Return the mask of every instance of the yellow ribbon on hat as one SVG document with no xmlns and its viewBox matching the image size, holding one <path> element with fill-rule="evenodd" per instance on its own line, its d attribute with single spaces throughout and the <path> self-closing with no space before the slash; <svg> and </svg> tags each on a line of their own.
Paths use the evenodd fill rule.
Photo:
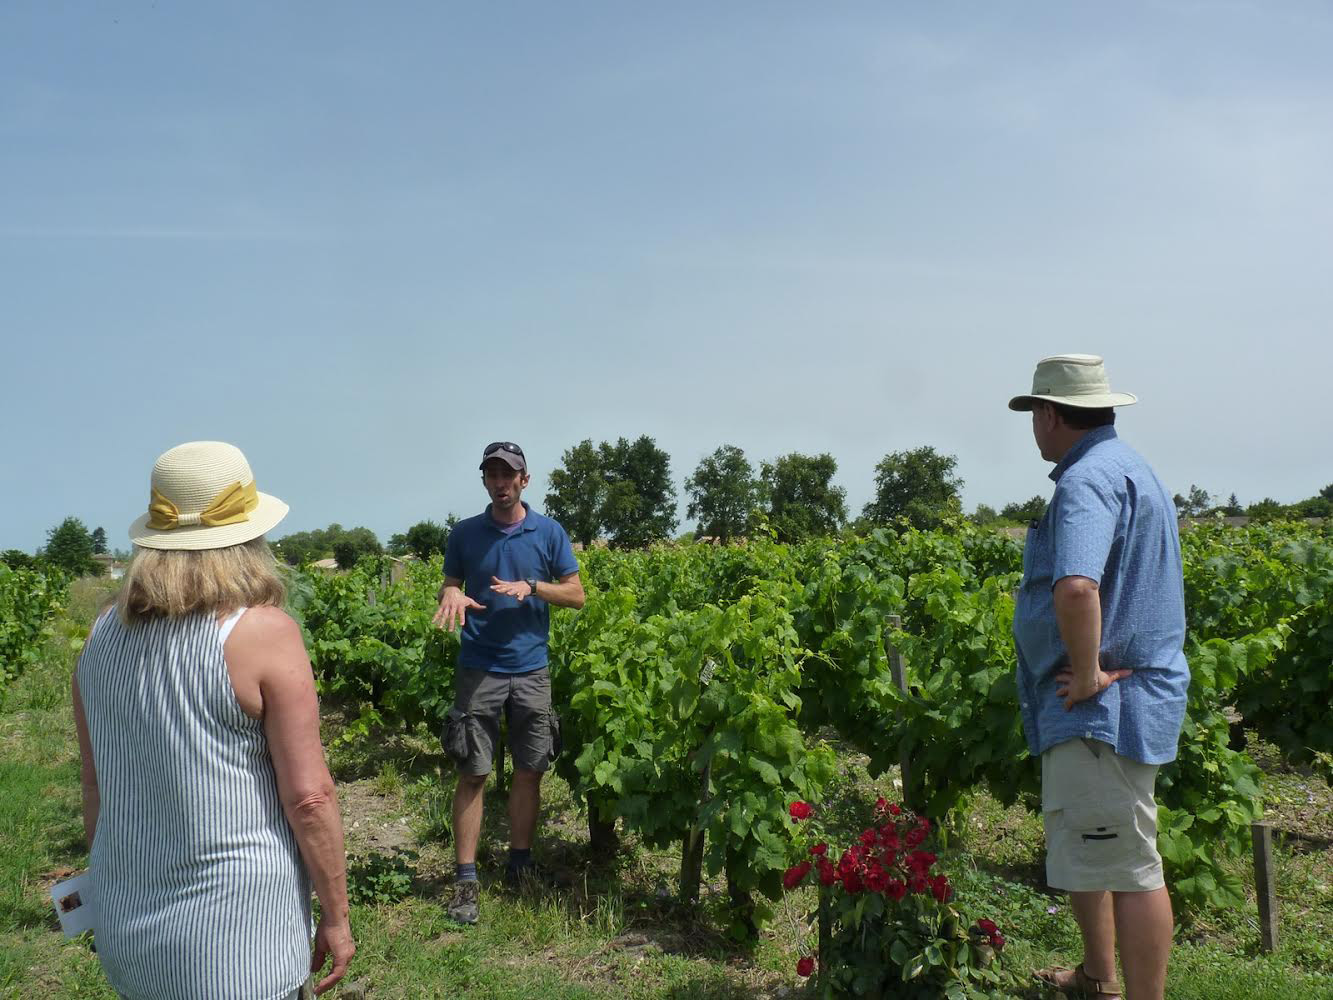
<svg viewBox="0 0 1333 1000">
<path fill-rule="evenodd" d="M 150 487 L 151 492 L 147 527 L 157 530 L 172 530 L 176 528 L 199 525 L 217 526 L 247 521 L 249 512 L 258 506 L 257 484 L 253 481 L 246 487 L 238 481 L 223 489 L 206 508 L 198 513 L 181 513 L 174 503 L 154 488 Z"/>
</svg>

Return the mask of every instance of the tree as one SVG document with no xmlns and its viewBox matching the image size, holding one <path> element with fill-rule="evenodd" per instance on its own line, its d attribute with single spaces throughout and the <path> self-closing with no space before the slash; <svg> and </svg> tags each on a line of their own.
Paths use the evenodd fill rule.
<svg viewBox="0 0 1333 1000">
<path fill-rule="evenodd" d="M 602 506 L 601 522 L 613 546 L 619 548 L 639 547 L 671 537 L 677 525 L 675 488 L 671 480 L 669 454 L 657 447 L 653 438 L 644 435 L 632 442 L 622 437 L 613 444 L 603 443 L 597 448 L 607 482 L 606 496 Z"/>
<path fill-rule="evenodd" d="M 333 545 L 333 556 L 339 569 L 347 570 L 353 568 L 359 560 L 361 554 L 353 543 L 345 539 L 341 539 Z"/>
<path fill-rule="evenodd" d="M 586 548 L 597 538 L 602 525 L 603 511 L 607 497 L 607 482 L 602 456 L 589 438 L 563 453 L 560 465 L 551 472 L 549 489 L 545 498 L 546 513 L 561 523 L 573 540 L 579 542 Z"/>
<path fill-rule="evenodd" d="M 931 445 L 912 450 L 889 453 L 876 466 L 876 490 L 874 499 L 865 506 L 862 516 L 871 523 L 887 524 L 903 518 L 916 527 L 924 530 L 937 527 L 947 515 L 961 513 L 960 491 L 964 482 L 954 474 L 957 463 L 956 456 L 939 454 Z"/>
<path fill-rule="evenodd" d="M 108 552 L 105 529 L 99 526 L 93 530 L 91 537 L 93 554 L 104 554 Z"/>
<path fill-rule="evenodd" d="M 769 525 L 778 539 L 785 542 L 797 541 L 811 536 L 835 534 L 846 522 L 845 489 L 831 485 L 837 467 L 835 459 L 827 452 L 816 456 L 791 453 L 761 464 L 761 501 L 765 506 Z"/>
<path fill-rule="evenodd" d="M 374 533 L 368 528 L 358 527 L 346 531 L 334 540 L 332 547 L 333 555 L 340 569 L 350 569 L 366 555 L 382 555 L 383 549 Z"/>
<path fill-rule="evenodd" d="M 991 506 L 984 504 L 979 504 L 970 519 L 974 524 L 983 527 L 995 524 L 1000 519 L 1000 515 Z"/>
<path fill-rule="evenodd" d="M 1002 509 L 1000 515 L 1004 519 L 1026 523 L 1043 518 L 1047 508 L 1047 501 L 1042 496 L 1036 495 L 1024 502 L 1006 504 Z"/>
<path fill-rule="evenodd" d="M 1263 500 L 1251 505 L 1246 509 L 1245 514 L 1253 520 L 1261 522 L 1284 519 L 1288 516 L 1287 508 L 1272 498 L 1264 498 Z"/>
<path fill-rule="evenodd" d="M 698 534 L 719 538 L 724 544 L 748 531 L 751 514 L 758 500 L 758 484 L 751 465 L 740 448 L 730 445 L 724 445 L 700 461 L 693 474 L 686 480 L 685 489 L 690 498 L 686 516 L 699 519 Z"/>
<path fill-rule="evenodd" d="M 1318 494 L 1292 505 L 1291 511 L 1300 517 L 1317 518 L 1325 518 L 1333 516 L 1333 501 Z"/>
<path fill-rule="evenodd" d="M 57 526 L 49 530 L 44 552 L 46 560 L 75 576 L 88 575 L 100 575 L 101 566 L 92 559 L 93 551 L 92 537 L 81 520 L 75 517 L 67 517 Z"/>
<path fill-rule="evenodd" d="M 1322 498 L 1333 502 L 1333 482 L 1320 490 L 1318 495 Z"/>
<path fill-rule="evenodd" d="M 1213 499 L 1207 491 L 1191 483 L 1187 501 L 1187 505 L 1189 512 L 1188 516 L 1195 517 L 1203 517 L 1213 505 Z"/>
<path fill-rule="evenodd" d="M 353 562 L 364 554 L 378 554 L 383 551 L 377 538 L 370 529 L 362 527 L 344 529 L 339 523 L 333 523 L 326 528 L 293 533 L 274 542 L 273 547 L 278 556 L 291 565 L 299 565 L 331 557 L 337 558 L 336 548 L 341 543 L 348 543 L 344 548 L 344 558 L 352 558 Z"/>
<path fill-rule="evenodd" d="M 1173 502 L 1180 518 L 1205 516 L 1213 506 L 1213 499 L 1209 493 L 1196 485 L 1191 484 L 1188 496 L 1177 494 L 1173 495 Z"/>
<path fill-rule="evenodd" d="M 447 545 L 448 538 L 453 526 L 458 522 L 458 518 L 451 513 L 446 519 L 446 523 L 442 525 L 432 520 L 424 520 L 413 525 L 401 536 L 394 536 L 402 539 L 402 551 L 413 555 L 422 561 L 426 561 L 436 554 L 443 554 Z"/>
<path fill-rule="evenodd" d="M 38 565 L 38 559 L 20 550 L 12 549 L 0 552 L 0 561 L 12 569 L 32 569 Z"/>
<path fill-rule="evenodd" d="M 1237 495 L 1233 492 L 1229 497 L 1226 505 L 1223 509 L 1223 512 L 1226 516 L 1233 517 L 1243 516 L 1243 509 L 1239 502 Z"/>
</svg>

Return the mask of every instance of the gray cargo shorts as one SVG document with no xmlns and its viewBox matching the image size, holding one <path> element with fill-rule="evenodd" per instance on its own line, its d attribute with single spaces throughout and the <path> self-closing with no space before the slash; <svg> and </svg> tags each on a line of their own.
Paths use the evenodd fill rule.
<svg viewBox="0 0 1333 1000">
<path fill-rule="evenodd" d="M 460 775 L 481 776 L 490 773 L 499 736 L 501 711 L 507 711 L 510 750 L 515 768 L 543 773 L 561 752 L 560 721 L 552 710 L 549 668 L 519 674 L 491 673 L 481 669 L 459 668 L 457 672 L 455 704 L 447 714 L 441 740 L 445 753 L 455 761 Z"/>
</svg>

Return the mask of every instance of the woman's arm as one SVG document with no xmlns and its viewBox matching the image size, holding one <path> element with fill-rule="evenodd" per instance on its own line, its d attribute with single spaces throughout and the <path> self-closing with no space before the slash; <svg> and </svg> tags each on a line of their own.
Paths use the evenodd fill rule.
<svg viewBox="0 0 1333 1000">
<path fill-rule="evenodd" d="M 276 775 L 279 797 L 320 900 L 321 918 L 316 937 L 312 972 L 319 970 L 328 954 L 334 959 L 330 974 L 317 985 L 316 992 L 323 993 L 342 977 L 355 950 L 350 929 L 343 832 L 333 782 L 327 768 L 320 742 L 318 708 L 313 676 L 298 624 L 278 608 L 256 607 L 244 614 L 226 640 L 224 651 L 232 675 L 257 681 L 263 722 Z"/>
<path fill-rule="evenodd" d="M 93 843 L 100 807 L 100 794 L 87 722 L 81 698 L 76 673 L 72 679 L 72 700 L 81 761 L 81 784 L 85 837 L 90 851 Z"/>
</svg>

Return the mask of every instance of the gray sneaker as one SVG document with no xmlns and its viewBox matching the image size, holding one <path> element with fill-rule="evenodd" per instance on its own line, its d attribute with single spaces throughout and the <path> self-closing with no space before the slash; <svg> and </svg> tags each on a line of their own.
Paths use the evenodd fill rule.
<svg viewBox="0 0 1333 1000">
<path fill-rule="evenodd" d="M 475 880 L 455 882 L 453 898 L 448 907 L 447 911 L 450 918 L 459 923 L 468 925 L 477 924 L 479 917 L 479 882 Z"/>
</svg>

